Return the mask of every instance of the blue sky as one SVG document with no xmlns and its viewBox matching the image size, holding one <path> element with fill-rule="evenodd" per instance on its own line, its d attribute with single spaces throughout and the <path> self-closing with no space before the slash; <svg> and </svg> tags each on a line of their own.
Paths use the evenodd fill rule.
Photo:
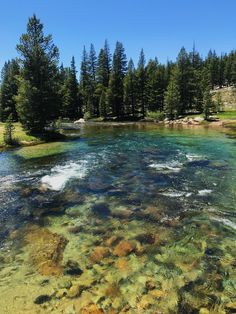
<svg viewBox="0 0 236 314">
<path fill-rule="evenodd" d="M 78 66 L 80 61 L 83 45 L 89 46 L 92 41 L 97 51 L 102 47 L 105 39 L 107 38 L 113 50 L 116 40 L 122 41 L 125 47 L 128 58 L 132 57 L 136 63 L 141 48 L 143 48 L 147 59 L 157 56 L 160 62 L 166 62 L 167 58 L 175 59 L 179 50 L 183 46 L 190 50 L 195 42 L 197 48 L 204 57 L 210 48 L 216 49 L 217 53 L 227 52 L 236 47 L 236 0 L 113 0 L 6 0 L 2 0 L 0 14 L 0 68 L 7 59 L 17 56 L 15 48 L 21 34 L 25 31 L 28 18 L 34 13 L 41 19 L 45 26 L 45 33 L 52 33 L 55 44 L 59 47 L 61 60 L 67 66 L 70 62 L 70 58 L 74 55 Z"/>
</svg>

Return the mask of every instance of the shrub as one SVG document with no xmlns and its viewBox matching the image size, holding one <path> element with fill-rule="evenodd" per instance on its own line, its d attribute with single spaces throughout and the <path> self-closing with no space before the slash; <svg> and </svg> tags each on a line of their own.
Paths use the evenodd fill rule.
<svg viewBox="0 0 236 314">
<path fill-rule="evenodd" d="M 153 119 L 161 121 L 165 119 L 165 115 L 164 112 L 156 111 L 148 111 L 147 113 L 147 117 Z"/>
<path fill-rule="evenodd" d="M 88 111 L 84 113 L 84 118 L 85 120 L 89 120 L 91 117 L 90 111 L 89 113 Z"/>
<path fill-rule="evenodd" d="M 10 114 L 7 120 L 5 125 L 4 132 L 3 136 L 4 142 L 6 145 L 13 145 L 17 142 L 13 139 L 13 135 L 15 127 L 14 126 L 12 120 L 12 114 Z"/>
</svg>

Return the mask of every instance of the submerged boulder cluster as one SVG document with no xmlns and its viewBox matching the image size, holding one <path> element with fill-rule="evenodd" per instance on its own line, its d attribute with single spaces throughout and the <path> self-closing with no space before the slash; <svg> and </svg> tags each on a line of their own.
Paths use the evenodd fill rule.
<svg viewBox="0 0 236 314">
<path fill-rule="evenodd" d="M 45 216 L 43 228 L 37 223 L 27 227 L 21 232 L 24 242 L 19 257 L 25 266 L 24 280 L 32 290 L 32 295 L 24 295 L 24 302 L 18 303 L 22 308 L 22 314 L 26 303 L 32 313 L 73 313 L 96 314 L 109 313 L 113 314 L 124 313 L 198 313 L 202 314 L 213 313 L 231 313 L 235 312 L 236 278 L 236 253 L 229 248 L 236 247 L 230 238 L 221 243 L 224 231 L 211 224 L 203 217 L 201 223 L 194 220 L 194 213 L 174 217 L 164 216 L 163 210 L 154 204 L 134 211 L 130 207 L 112 206 L 104 200 L 98 202 L 93 199 L 66 209 L 65 214 L 56 216 Z M 18 278 L 20 270 L 16 268 L 15 274 L 11 271 L 6 275 L 0 270 L 3 280 L 13 277 Z M 11 241 L 15 241 L 18 236 L 17 230 L 11 233 Z M 23 288 L 21 283 L 16 288 L 16 293 L 20 293 L 17 289 Z"/>
</svg>

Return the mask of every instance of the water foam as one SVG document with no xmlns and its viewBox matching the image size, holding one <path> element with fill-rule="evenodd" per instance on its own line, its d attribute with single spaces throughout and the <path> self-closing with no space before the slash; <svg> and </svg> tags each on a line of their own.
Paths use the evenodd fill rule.
<svg viewBox="0 0 236 314">
<path fill-rule="evenodd" d="M 194 154 L 188 153 L 190 154 L 186 154 L 186 159 L 187 157 L 188 161 L 191 161 L 189 162 L 194 161 L 204 159 L 204 157 L 196 154 Z"/>
<path fill-rule="evenodd" d="M 177 192 L 173 191 L 169 191 L 161 193 L 161 194 L 165 196 L 174 198 L 183 197 L 187 197 L 187 198 L 191 196 L 193 194 L 189 192 L 179 191 L 180 192 L 175 191 Z"/>
<path fill-rule="evenodd" d="M 49 189 L 57 191 L 59 191 L 63 189 L 68 181 L 71 179 L 75 178 L 80 179 L 86 176 L 88 169 L 88 161 L 81 161 L 76 163 L 74 162 L 69 162 L 68 164 L 61 166 L 55 166 L 55 167 L 51 169 L 51 174 L 45 176 L 41 178 L 41 183 L 46 185 Z"/>
<path fill-rule="evenodd" d="M 173 172 L 177 173 L 181 171 L 182 167 L 182 164 L 180 162 L 174 161 L 173 162 L 165 163 L 153 163 L 149 165 L 149 167 L 154 169 L 158 171 L 167 172 Z"/>
<path fill-rule="evenodd" d="M 209 189 L 202 189 L 204 190 L 199 190 L 198 193 L 198 195 L 202 196 L 206 196 L 212 193 L 213 191 Z"/>
</svg>

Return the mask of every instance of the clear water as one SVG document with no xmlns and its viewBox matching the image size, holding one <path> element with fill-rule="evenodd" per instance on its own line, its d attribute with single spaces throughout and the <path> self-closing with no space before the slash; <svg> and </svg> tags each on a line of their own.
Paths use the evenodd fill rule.
<svg viewBox="0 0 236 314">
<path fill-rule="evenodd" d="M 236 313 L 236 212 L 235 208 L 236 194 L 236 141 L 221 132 L 202 128 L 188 129 L 176 129 L 137 126 L 133 127 L 83 128 L 79 139 L 64 143 L 66 150 L 49 157 L 25 158 L 17 151 L 0 153 L 0 230 L 1 240 L 0 263 L 0 306 L 4 313 L 180 313 Z M 57 239 L 62 235 L 65 245 L 57 246 Z M 37 297 L 47 295 L 39 301 L 35 301 Z M 68 267 L 77 271 L 68 272 Z M 55 257 L 60 249 L 60 256 Z"/>
</svg>

